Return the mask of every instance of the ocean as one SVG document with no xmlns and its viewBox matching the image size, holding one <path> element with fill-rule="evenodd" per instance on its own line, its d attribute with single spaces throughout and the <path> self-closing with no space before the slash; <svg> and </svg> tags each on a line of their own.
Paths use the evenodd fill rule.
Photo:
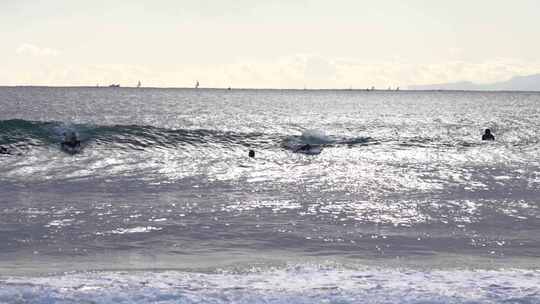
<svg viewBox="0 0 540 304">
<path fill-rule="evenodd" d="M 453 92 L 417 91 L 183 89 L 0 87 L 0 303 L 431 303 L 540 303 L 540 92 Z M 74 153 L 61 149 L 64 133 L 76 132 L 82 146 Z M 485 128 L 491 129 L 496 141 L 480 140 Z M 303 153 L 308 143 L 315 153 Z M 255 157 L 248 157 L 249 150 L 255 150 Z"/>
</svg>

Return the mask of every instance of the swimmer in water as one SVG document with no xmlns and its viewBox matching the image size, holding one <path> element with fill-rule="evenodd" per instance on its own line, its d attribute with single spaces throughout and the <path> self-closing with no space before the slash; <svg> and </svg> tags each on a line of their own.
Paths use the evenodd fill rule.
<svg viewBox="0 0 540 304">
<path fill-rule="evenodd" d="M 489 129 L 485 129 L 485 132 L 482 137 L 482 140 L 487 140 L 494 141 L 495 139 L 495 137 L 491 134 L 491 130 Z"/>
<path fill-rule="evenodd" d="M 249 150 L 248 156 L 251 158 L 254 158 L 255 156 L 255 151 L 253 150 Z"/>
</svg>

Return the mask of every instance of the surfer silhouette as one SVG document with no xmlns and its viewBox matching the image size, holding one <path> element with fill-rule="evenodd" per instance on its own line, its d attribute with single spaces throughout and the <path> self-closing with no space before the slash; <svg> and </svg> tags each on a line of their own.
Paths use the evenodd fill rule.
<svg viewBox="0 0 540 304">
<path fill-rule="evenodd" d="M 310 144 L 306 144 L 302 146 L 295 150 L 298 151 L 310 151 L 312 147 Z"/>
<path fill-rule="evenodd" d="M 69 137 L 65 132 L 64 135 L 64 140 L 61 144 L 62 148 L 65 149 L 74 149 L 80 147 L 81 142 L 78 138 L 75 132 L 71 132 L 69 135 Z"/>
<path fill-rule="evenodd" d="M 255 151 L 253 150 L 249 150 L 248 156 L 251 158 L 254 158 L 255 156 Z"/>
<path fill-rule="evenodd" d="M 487 140 L 491 141 L 495 140 L 495 138 L 492 134 L 490 129 L 485 129 L 485 133 L 482 136 L 482 140 Z"/>
<path fill-rule="evenodd" d="M 6 147 L 0 146 L 0 154 L 11 154 L 11 153 Z"/>
</svg>

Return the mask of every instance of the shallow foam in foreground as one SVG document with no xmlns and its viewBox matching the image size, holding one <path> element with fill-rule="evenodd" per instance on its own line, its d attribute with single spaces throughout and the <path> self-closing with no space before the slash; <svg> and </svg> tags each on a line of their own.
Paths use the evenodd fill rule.
<svg viewBox="0 0 540 304">
<path fill-rule="evenodd" d="M 302 265 L 279 269 L 275 268 L 263 269 L 255 268 L 241 272 L 220 271 L 209 273 L 203 273 L 172 271 L 156 272 L 91 272 L 39 277 L 5 277 L 0 280 L 0 302 L 5 303 L 412 303 L 540 303 L 540 271 L 530 270 L 440 270 L 427 271 L 367 268 L 361 269 L 343 269 L 339 267 L 308 266 Z"/>
</svg>

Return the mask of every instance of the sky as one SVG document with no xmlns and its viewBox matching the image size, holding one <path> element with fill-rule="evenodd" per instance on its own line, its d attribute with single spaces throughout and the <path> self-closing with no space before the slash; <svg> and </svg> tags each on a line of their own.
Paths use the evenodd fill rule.
<svg viewBox="0 0 540 304">
<path fill-rule="evenodd" d="M 202 87 L 263 88 L 365 88 L 373 86 L 380 88 L 461 81 L 484 83 L 506 80 L 514 76 L 540 73 L 540 1 L 536 0 L 428 0 L 265 0 L 92 0 L 0 0 L 0 85 L 108 85 L 116 82 L 124 86 L 133 86 L 140 80 L 144 86 L 169 87 L 192 87 L 198 79 Z"/>
</svg>

